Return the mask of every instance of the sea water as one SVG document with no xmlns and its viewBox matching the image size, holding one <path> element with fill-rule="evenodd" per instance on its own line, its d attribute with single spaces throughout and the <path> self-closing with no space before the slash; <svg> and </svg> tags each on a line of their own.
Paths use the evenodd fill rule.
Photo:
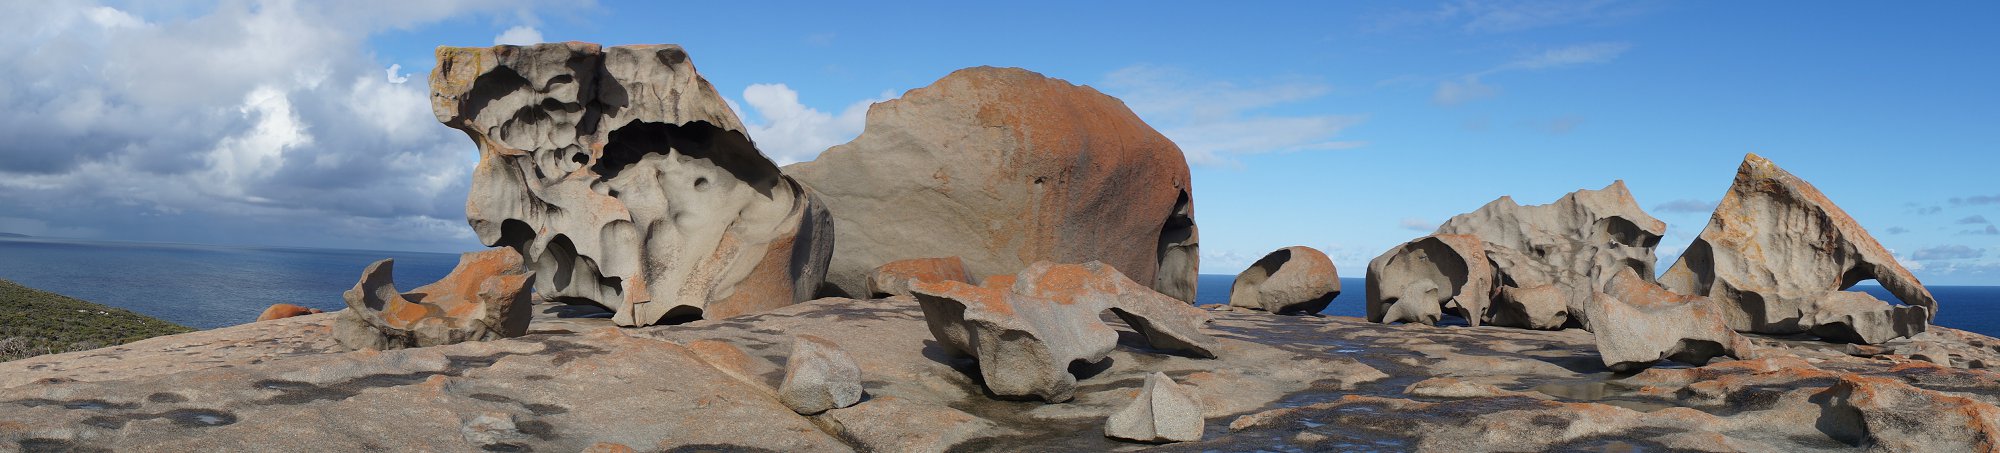
<svg viewBox="0 0 2000 453">
<path fill-rule="evenodd" d="M 190 327 L 206 329 L 251 322 L 272 303 L 288 303 L 330 311 L 346 308 L 340 294 L 354 285 L 364 267 L 378 259 L 393 258 L 396 287 L 406 291 L 444 277 L 456 263 L 457 255 L 438 253 L 199 245 L 32 238 L 0 238 L 0 278 L 35 288 L 129 310 Z M 2000 286 L 1928 286 L 1942 307 L 1935 324 L 1992 335 L 2000 335 Z M 1363 279 L 1342 278 L 1343 291 L 1322 314 L 1362 317 L 1365 288 Z M 1197 302 L 1201 304 L 1227 303 L 1233 276 L 1205 274 L 1198 279 Z M 1855 287 L 1887 300 L 1894 300 L 1881 286 L 1863 285 Z"/>
</svg>

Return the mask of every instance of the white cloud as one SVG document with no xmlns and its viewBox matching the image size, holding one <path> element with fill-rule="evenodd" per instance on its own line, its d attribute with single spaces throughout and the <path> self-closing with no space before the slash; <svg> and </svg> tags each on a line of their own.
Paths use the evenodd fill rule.
<svg viewBox="0 0 2000 453">
<path fill-rule="evenodd" d="M 1505 33 L 1568 25 L 1606 23 L 1645 12 L 1646 6 L 1632 2 L 1617 2 L 1608 0 L 1461 0 L 1444 3 L 1430 10 L 1416 11 L 1400 11 L 1376 17 L 1373 29 L 1384 30 L 1413 26 L 1436 25 L 1452 26 L 1468 33 Z"/>
<path fill-rule="evenodd" d="M 808 107 L 799 102 L 797 92 L 783 84 L 754 84 L 744 88 L 743 99 L 758 120 L 745 125 L 760 151 L 780 165 L 810 160 L 830 147 L 850 141 L 860 134 L 865 125 L 867 107 L 881 99 L 867 99 L 850 104 L 838 114 L 831 114 Z M 732 102 L 731 108 L 741 108 Z"/>
<path fill-rule="evenodd" d="M 330 3 L 251 0 L 155 18 L 89 2 L 54 2 L 0 16 L 0 42 L 0 79 L 0 138 L 0 212 L 44 222 L 37 230 L 101 233 L 109 237 L 165 233 L 147 230 L 156 223 L 195 231 L 258 224 L 267 225 L 236 241 L 309 245 L 344 245 L 306 242 L 333 236 L 364 239 L 347 245 L 464 248 L 463 204 L 474 147 L 462 135 L 435 123 L 425 86 L 408 83 L 401 66 L 379 61 L 368 47 L 372 35 L 471 14 L 515 14 L 537 7 L 534 0 L 490 2 L 410 2 L 383 0 Z M 181 219 L 168 222 L 143 217 L 154 214 Z"/>
<path fill-rule="evenodd" d="M 1609 42 L 1576 45 L 1554 48 L 1516 58 L 1489 69 L 1454 77 L 1441 81 L 1433 94 L 1433 103 L 1443 106 L 1451 106 L 1496 96 L 1499 92 L 1498 88 L 1483 82 L 1486 78 L 1507 72 L 1545 70 L 1588 64 L 1604 63 L 1615 59 L 1631 48 L 1628 43 Z"/>
<path fill-rule="evenodd" d="M 1364 146 L 1365 142 L 1335 139 L 1340 132 L 1363 121 L 1366 116 L 1342 114 L 1304 115 L 1276 115 L 1263 112 L 1266 108 L 1310 100 L 1328 94 L 1332 88 L 1320 83 L 1300 81 L 1279 82 L 1247 87 L 1224 81 L 1201 81 L 1182 71 L 1156 66 L 1139 65 L 1121 69 L 1108 75 L 1103 85 L 1142 118 L 1180 146 L 1190 162 L 1199 165 L 1237 165 L 1232 156 L 1271 152 L 1350 149 Z"/>
<path fill-rule="evenodd" d="M 530 45 L 545 42 L 542 34 L 536 29 L 529 26 L 523 25 L 509 28 L 495 37 L 493 43 L 496 45 Z"/>
<path fill-rule="evenodd" d="M 1399 221 L 1398 226 L 1403 229 L 1417 231 L 1423 231 L 1427 232 L 1435 230 L 1437 228 L 1436 224 L 1420 218 L 1409 217 L 1411 218 L 1405 218 Z"/>
</svg>

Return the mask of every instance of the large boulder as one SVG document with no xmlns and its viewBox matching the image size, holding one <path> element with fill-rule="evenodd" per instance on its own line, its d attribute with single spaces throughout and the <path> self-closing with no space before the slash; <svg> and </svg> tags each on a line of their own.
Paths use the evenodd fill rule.
<svg viewBox="0 0 2000 453">
<path fill-rule="evenodd" d="M 947 356 L 976 358 L 981 381 L 996 396 L 1011 398 L 1035 397 L 1052 403 L 1070 400 L 1076 389 L 1076 377 L 1068 370 L 1074 362 L 1097 363 L 1115 348 L 1119 335 L 1099 317 L 1109 309 L 1147 339 L 1152 348 L 1197 357 L 1214 358 L 1218 342 L 1197 328 L 1208 319 L 1204 312 L 1134 282 L 1104 263 L 1060 264 L 1037 262 L 1017 275 L 1013 287 L 981 287 L 954 280 L 916 283 L 911 287 L 931 332 Z"/>
<path fill-rule="evenodd" d="M 1630 268 L 1648 279 L 1655 274 L 1655 249 L 1667 226 L 1643 211 L 1622 181 L 1615 181 L 1603 189 L 1574 191 L 1547 205 L 1523 206 L 1504 196 L 1472 212 L 1455 216 L 1443 223 L 1434 234 L 1455 234 L 1476 236 L 1485 242 L 1502 286 L 1530 287 L 1552 283 L 1570 304 L 1567 315 L 1588 329 L 1590 323 L 1587 302 L 1622 269 Z"/>
<path fill-rule="evenodd" d="M 1369 321 L 1382 323 L 1405 322 L 1435 325 L 1447 309 L 1477 327 L 1484 318 L 1494 286 L 1492 266 L 1487 259 L 1483 242 L 1473 235 L 1434 235 L 1420 238 L 1400 245 L 1371 261 L 1366 274 L 1365 314 Z"/>
<path fill-rule="evenodd" d="M 1198 242 L 1192 207 L 1189 170 L 1180 148 L 1142 121 L 1120 101 L 1092 89 L 1017 68 L 976 67 L 956 71 L 932 84 L 870 107 L 864 132 L 850 143 L 830 148 L 815 160 L 785 167 L 785 172 L 816 189 L 833 213 L 837 239 L 826 292 L 864 297 L 870 270 L 900 259 L 959 256 L 972 275 L 1013 274 L 1038 261 L 1073 262 L 1102 261 L 1162 293 L 1186 302 L 1194 301 Z"/>
<path fill-rule="evenodd" d="M 445 345 L 469 341 L 484 341 L 524 335 L 532 317 L 528 286 L 533 274 L 524 268 L 522 258 L 512 248 L 463 253 L 458 264 L 444 279 L 406 293 L 399 293 L 393 285 L 393 260 L 384 259 L 368 266 L 354 287 L 342 294 L 349 309 L 341 311 L 333 331 L 335 340 L 348 348 L 381 350 Z"/>
<path fill-rule="evenodd" d="M 1232 285 L 1229 302 L 1231 306 L 1257 309 L 1279 314 L 1315 314 L 1324 309 L 1342 291 L 1336 267 L 1324 253 L 1310 247 L 1292 246 L 1271 252 L 1237 275 Z"/>
<path fill-rule="evenodd" d="M 1612 371 L 1628 371 L 1646 368 L 1664 359 L 1695 365 L 1704 365 L 1713 357 L 1722 356 L 1741 357 L 1750 347 L 1747 339 L 1729 329 L 1721 314 L 1707 298 L 1673 293 L 1642 277 L 1632 269 L 1620 269 L 1606 286 L 1605 292 L 1594 295 L 1595 310 L 1601 314 L 1592 330 L 1601 360 Z"/>
<path fill-rule="evenodd" d="M 1815 187 L 1756 154 L 1748 154 L 1705 229 L 1659 281 L 1677 292 L 1706 296 L 1718 303 L 1731 327 L 1740 331 L 1776 334 L 1810 332 L 1831 339 L 1874 344 L 1923 332 L 1938 308 L 1935 298 L 1893 255 Z M 1874 279 L 1905 305 L 1894 305 L 1861 293 L 1842 293 L 1859 282 Z"/>
<path fill-rule="evenodd" d="M 433 111 L 440 122 L 465 132 L 480 149 L 467 206 L 468 221 L 484 244 L 518 249 L 535 272 L 534 291 L 544 299 L 601 305 L 613 309 L 619 325 L 645 325 L 703 317 L 725 317 L 770 309 L 808 299 L 821 283 L 832 248 L 832 224 L 823 204 L 757 150 L 723 97 L 698 74 L 683 48 L 671 45 L 616 46 L 570 43 L 480 48 L 440 47 L 431 81 Z"/>
</svg>

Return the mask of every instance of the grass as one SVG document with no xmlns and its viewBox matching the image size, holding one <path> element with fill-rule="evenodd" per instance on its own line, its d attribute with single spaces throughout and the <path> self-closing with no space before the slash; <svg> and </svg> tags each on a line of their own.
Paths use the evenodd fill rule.
<svg viewBox="0 0 2000 453">
<path fill-rule="evenodd" d="M 5 280 L 0 280 L 0 361 L 8 361 L 45 354 L 79 351 L 132 342 L 158 336 L 190 332 L 196 330 L 122 309 L 114 308 L 27 287 Z"/>
</svg>

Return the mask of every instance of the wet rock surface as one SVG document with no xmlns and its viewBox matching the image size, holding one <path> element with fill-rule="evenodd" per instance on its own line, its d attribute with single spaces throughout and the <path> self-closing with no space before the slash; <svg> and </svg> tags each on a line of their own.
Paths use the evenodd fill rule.
<svg viewBox="0 0 2000 453">
<path fill-rule="evenodd" d="M 958 256 L 972 275 L 1014 274 L 1037 261 L 1108 263 L 1150 287 L 1184 301 L 1194 301 L 1199 247 L 1188 165 L 1179 147 L 1144 122 L 1119 100 L 1093 89 L 1018 68 L 975 67 L 955 71 L 934 83 L 869 107 L 864 132 L 852 142 L 830 148 L 815 160 L 786 166 L 784 172 L 816 189 L 831 210 L 836 238 L 826 294 L 863 297 L 869 272 L 877 266 L 901 259 Z"/>
<path fill-rule="evenodd" d="M 188 450 L 262 448 L 582 451 L 604 442 L 642 450 L 705 449 L 975 451 L 1134 449 L 1104 436 L 1103 423 L 1133 400 L 1149 375 L 1163 371 L 1202 405 L 1202 441 L 1147 447 L 1172 450 L 1644 449 L 1861 451 L 1867 449 L 1953 449 L 1991 438 L 1992 405 L 2000 401 L 2000 374 L 1970 367 L 2000 362 L 2000 340 L 1943 328 L 1880 345 L 1832 345 L 1807 337 L 1748 336 L 1756 360 L 1717 359 L 1703 368 L 1669 363 L 1634 374 L 1613 373 L 1600 361 L 1592 334 L 1581 330 L 1538 331 L 1491 327 L 1383 325 L 1355 318 L 1276 316 L 1261 312 L 1218 312 L 1205 329 L 1217 338 L 1217 359 L 1199 359 L 1160 352 L 1115 316 L 1100 316 L 1119 338 L 1103 362 L 1079 372 L 1073 400 L 1061 404 L 997 399 L 981 387 L 975 361 L 944 355 L 913 300 L 894 298 L 866 301 L 827 298 L 750 316 L 670 326 L 612 330 L 608 311 L 577 311 L 575 306 L 537 303 L 530 335 L 493 341 L 379 352 L 346 352 L 329 338 L 334 312 L 146 340 L 118 347 L 0 363 L 0 446 L 26 449 L 47 447 Z M 853 406 L 802 417 L 780 402 L 777 394 L 798 335 L 822 337 L 854 358 L 868 396 Z M 1942 365 L 1898 351 L 1930 351 Z"/>
</svg>

